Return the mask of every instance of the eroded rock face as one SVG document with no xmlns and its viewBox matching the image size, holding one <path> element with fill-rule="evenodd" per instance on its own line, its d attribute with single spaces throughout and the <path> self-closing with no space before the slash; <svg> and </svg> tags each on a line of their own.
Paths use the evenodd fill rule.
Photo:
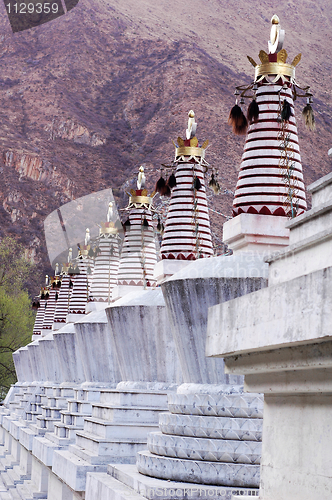
<svg viewBox="0 0 332 500">
<path fill-rule="evenodd" d="M 86 127 L 78 123 L 71 119 L 62 120 L 54 117 L 51 124 L 45 126 L 45 130 L 50 132 L 50 139 L 55 140 L 56 138 L 60 138 L 73 141 L 74 143 L 89 145 L 94 147 L 98 146 L 102 146 L 106 142 L 106 138 L 102 137 L 97 133 L 89 131 Z"/>
<path fill-rule="evenodd" d="M 6 167 L 13 167 L 19 174 L 19 181 L 24 177 L 37 181 L 43 182 L 59 188 L 71 199 L 73 198 L 73 182 L 64 176 L 48 161 L 42 158 L 39 154 L 29 153 L 20 150 L 11 149 L 4 152 L 4 163 Z M 16 201 L 21 196 L 19 192 L 13 194 L 12 201 Z"/>
</svg>

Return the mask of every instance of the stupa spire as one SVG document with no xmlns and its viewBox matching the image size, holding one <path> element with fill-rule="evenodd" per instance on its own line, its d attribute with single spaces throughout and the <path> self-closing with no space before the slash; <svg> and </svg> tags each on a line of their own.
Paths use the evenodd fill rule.
<svg viewBox="0 0 332 500">
<path fill-rule="evenodd" d="M 112 296 L 112 291 L 116 284 L 117 280 L 117 275 L 119 263 L 119 244 L 120 240 L 118 227 L 114 220 L 114 215 L 113 202 L 110 201 L 106 218 L 106 222 L 102 222 L 100 228 L 100 233 L 96 241 L 94 268 L 91 281 L 91 285 L 89 291 L 89 298 L 88 311 L 97 308 L 97 302 L 101 306 L 110 303 Z"/>
<path fill-rule="evenodd" d="M 69 248 L 68 257 L 68 263 L 64 263 L 62 267 L 61 287 L 58 293 L 58 299 L 56 304 L 56 308 L 52 328 L 53 330 L 57 330 L 63 326 L 66 322 L 68 312 L 70 296 L 73 285 L 71 278 L 68 273 L 69 269 L 71 265 L 72 255 L 72 250 L 73 249 Z"/>
<path fill-rule="evenodd" d="M 46 277 L 49 284 L 48 289 L 49 297 L 47 301 L 47 305 L 44 316 L 43 320 L 42 333 L 43 336 L 47 335 L 52 329 L 52 325 L 53 325 L 56 308 L 59 292 L 61 285 L 61 281 L 59 277 L 55 271 L 53 278 Z"/>
<path fill-rule="evenodd" d="M 190 110 L 188 114 L 188 125 L 186 131 L 186 139 L 178 138 L 175 147 L 175 156 L 173 164 L 168 167 L 171 171 L 171 175 L 164 188 L 160 178 L 156 187 L 163 194 L 167 194 L 166 189 L 171 190 L 171 198 L 167 215 L 161 249 L 162 259 L 192 260 L 202 257 L 209 257 L 213 255 L 212 241 L 206 195 L 204 174 L 208 169 L 209 165 L 205 160 L 205 152 L 208 145 L 208 140 L 200 146 L 196 135 L 197 125 L 194 111 Z"/>
<path fill-rule="evenodd" d="M 233 203 L 233 216 L 245 213 L 294 217 L 304 212 L 307 208 L 294 106 L 294 100 L 298 97 L 305 97 L 308 105 L 302 110 L 308 128 L 314 129 L 314 120 L 311 106 L 312 98 L 308 87 L 300 87 L 295 80 L 295 67 L 301 59 L 301 54 L 296 55 L 291 64 L 286 62 L 288 55 L 283 47 L 285 32 L 281 29 L 278 16 L 274 15 L 271 20 L 270 39 L 268 43 L 269 54 L 261 49 L 259 56 L 261 64 L 257 64 L 249 55 L 248 59 L 255 68 L 254 81 L 248 86 L 238 86 L 235 94 L 241 98 L 232 109 L 229 119 L 235 133 L 242 134 L 248 131 Z M 246 98 L 252 98 L 246 119 L 240 106 L 244 104 Z"/>
<path fill-rule="evenodd" d="M 42 287 L 39 295 L 33 305 L 34 308 L 37 309 L 37 312 L 33 329 L 32 340 L 36 340 L 38 338 L 42 335 L 42 331 L 45 313 L 47 305 L 47 300 L 49 296 L 48 290 L 44 287 Z"/>
<path fill-rule="evenodd" d="M 74 322 L 80 317 L 85 314 L 85 310 L 88 300 L 89 280 L 91 280 L 91 275 L 93 267 L 93 259 L 91 254 L 90 235 L 89 229 L 87 229 L 85 233 L 85 238 L 84 245 L 80 244 L 78 246 L 78 255 L 75 261 L 76 266 L 73 273 L 75 276 L 72 291 L 70 296 L 69 307 L 67 318 L 67 322 Z"/>
<path fill-rule="evenodd" d="M 147 189 L 131 189 L 129 194 L 129 203 L 125 210 L 128 214 L 128 217 L 124 224 L 125 235 L 122 247 L 117 280 L 117 287 L 114 288 L 113 295 L 113 300 L 131 291 L 131 287 L 135 287 L 140 286 L 144 288 L 155 286 L 154 269 L 157 259 L 155 232 L 154 228 L 152 224 L 153 202 L 154 192 L 149 195 Z M 137 184 L 142 186 L 143 173 L 145 182 L 144 168 L 140 167 L 138 175 Z"/>
</svg>

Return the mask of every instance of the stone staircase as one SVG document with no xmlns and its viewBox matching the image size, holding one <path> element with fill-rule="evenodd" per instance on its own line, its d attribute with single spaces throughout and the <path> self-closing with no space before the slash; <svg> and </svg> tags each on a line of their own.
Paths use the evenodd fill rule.
<svg viewBox="0 0 332 500">
<path fill-rule="evenodd" d="M 59 477 L 69 485 L 74 491 L 85 491 L 86 472 L 106 472 L 108 463 L 135 463 L 137 452 L 146 448 L 148 432 L 158 430 L 158 422 L 159 414 L 167 408 L 167 392 L 142 390 L 115 390 L 103 389 L 100 393 L 100 402 L 92 402 L 92 416 L 84 419 L 84 429 L 76 432 L 76 439 L 75 444 L 70 444 L 67 450 L 55 451 L 52 470 Z"/>
</svg>

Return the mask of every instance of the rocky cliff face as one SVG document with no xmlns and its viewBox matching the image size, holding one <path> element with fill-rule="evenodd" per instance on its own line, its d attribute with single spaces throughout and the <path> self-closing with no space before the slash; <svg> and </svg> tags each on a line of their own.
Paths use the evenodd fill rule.
<svg viewBox="0 0 332 500">
<path fill-rule="evenodd" d="M 1 74 L 0 79 L 0 235 L 12 234 L 23 242 L 29 254 L 46 269 L 47 261 L 42 227 L 45 216 L 64 202 L 111 186 L 122 205 L 121 191 L 133 182 L 139 165 L 145 163 L 149 189 L 153 189 L 154 182 L 160 176 L 160 164 L 173 160 L 172 140 L 184 134 L 188 109 L 195 109 L 198 125 L 197 134 L 200 140 L 209 139 L 211 144 L 206 157 L 217 171 L 222 190 L 219 196 L 209 195 L 211 207 L 217 212 L 230 216 L 232 199 L 245 138 L 233 136 L 227 124 L 228 114 L 234 103 L 234 85 L 252 81 L 253 69 L 246 59 L 247 53 L 256 59 L 260 48 L 265 50 L 270 28 L 269 20 L 274 12 L 269 1 L 251 0 L 242 6 L 234 0 L 222 5 L 216 0 L 192 0 L 189 7 L 179 2 L 127 0 L 123 4 L 113 0 L 81 0 L 78 6 L 64 17 L 28 31 L 12 35 L 3 5 L 0 9 L 1 36 L 0 41 Z M 286 33 L 285 46 L 291 57 L 302 51 L 302 61 L 296 70 L 299 83 L 312 84 L 317 125 L 317 133 L 311 134 L 304 129 L 300 116 L 304 103 L 296 104 L 304 175 L 307 184 L 331 170 L 327 152 L 331 144 L 330 129 L 332 122 L 331 64 L 326 39 L 331 31 L 332 6 L 321 0 L 314 3 L 280 0 L 276 9 Z M 213 212 L 211 216 L 216 242 L 220 241 L 222 224 L 226 218 Z"/>
<path fill-rule="evenodd" d="M 45 130 L 49 132 L 49 137 L 52 141 L 58 138 L 74 141 L 72 142 L 79 144 L 84 144 L 90 146 L 103 146 L 106 142 L 106 138 L 102 137 L 100 134 L 89 131 L 87 127 L 81 125 L 70 119 L 62 120 L 58 118 L 54 118 L 51 124 L 45 126 Z"/>
</svg>

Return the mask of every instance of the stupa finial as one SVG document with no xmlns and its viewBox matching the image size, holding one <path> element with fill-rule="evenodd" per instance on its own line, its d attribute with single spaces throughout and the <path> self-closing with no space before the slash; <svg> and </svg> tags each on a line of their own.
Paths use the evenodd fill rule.
<svg viewBox="0 0 332 500">
<path fill-rule="evenodd" d="M 137 182 L 137 189 L 139 190 L 145 188 L 146 177 L 145 176 L 144 171 L 144 167 L 140 165 L 139 170 Z"/>
<path fill-rule="evenodd" d="M 107 222 L 110 222 L 112 220 L 113 216 L 113 202 L 110 202 L 109 204 L 107 216 Z"/>
<path fill-rule="evenodd" d="M 197 124 L 195 121 L 195 114 L 193 110 L 190 110 L 188 114 L 188 126 L 186 130 L 186 138 L 187 140 L 191 139 L 195 136 L 197 128 Z"/>
<path fill-rule="evenodd" d="M 269 53 L 272 54 L 278 53 L 282 48 L 283 46 L 285 35 L 285 31 L 281 29 L 279 18 L 277 15 L 273 15 L 271 19 L 271 25 L 272 23 L 270 34 L 270 40 L 268 41 L 268 45 Z"/>
<path fill-rule="evenodd" d="M 86 229 L 85 238 L 85 245 L 86 247 L 89 243 L 90 239 L 90 232 L 89 228 Z"/>
</svg>

